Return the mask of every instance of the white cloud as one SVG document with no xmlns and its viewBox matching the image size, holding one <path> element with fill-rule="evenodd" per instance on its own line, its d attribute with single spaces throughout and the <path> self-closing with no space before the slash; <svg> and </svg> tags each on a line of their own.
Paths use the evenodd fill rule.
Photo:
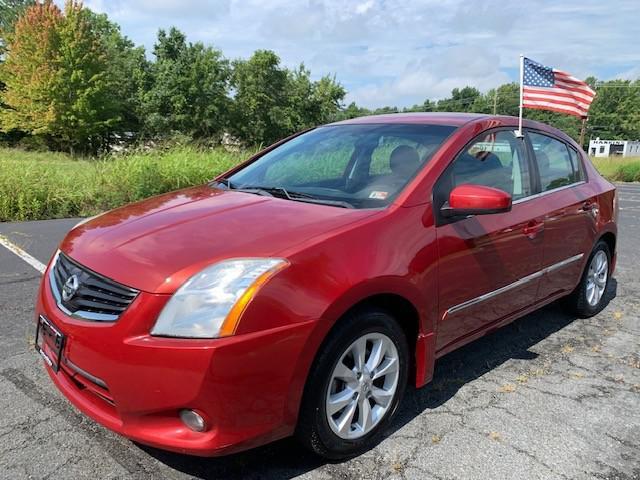
<svg viewBox="0 0 640 480">
<path fill-rule="evenodd" d="M 471 47 L 454 46 L 456 47 L 437 48 L 427 52 L 424 58 L 410 60 L 401 72 L 393 78 L 381 84 L 370 83 L 350 92 L 349 99 L 366 106 L 377 106 L 389 104 L 404 106 L 414 103 L 421 103 L 427 98 L 440 98 L 449 94 L 453 88 L 470 85 L 485 90 L 510 80 L 507 74 L 498 69 L 499 57 L 487 49 L 475 46 Z"/>
<path fill-rule="evenodd" d="M 622 72 L 621 72 L 613 77 L 614 78 L 618 78 L 628 80 L 636 80 L 640 79 L 640 65 L 639 65 Z"/>
<path fill-rule="evenodd" d="M 402 106 L 448 95 L 452 88 L 472 85 L 484 90 L 517 78 L 518 55 L 522 52 L 543 63 L 569 71 L 580 77 L 592 75 L 605 79 L 620 74 L 637 77 L 640 54 L 636 39 L 640 38 L 637 0 L 562 0 L 523 0 L 510 2 L 503 0 L 356 0 L 352 1 L 334 0 L 85 0 L 86 6 L 105 13 L 121 24 L 124 34 L 151 49 L 158 29 L 175 25 L 186 33 L 189 40 L 209 43 L 221 48 L 228 58 L 245 57 L 260 48 L 273 49 L 280 55 L 285 65 L 292 66 L 304 62 L 314 75 L 334 74 L 350 91 L 348 98 L 369 106 L 388 104 Z"/>
<path fill-rule="evenodd" d="M 372 0 L 368 0 L 362 3 L 361 3 L 356 6 L 356 13 L 361 14 L 368 12 L 374 5 L 374 1 Z"/>
</svg>

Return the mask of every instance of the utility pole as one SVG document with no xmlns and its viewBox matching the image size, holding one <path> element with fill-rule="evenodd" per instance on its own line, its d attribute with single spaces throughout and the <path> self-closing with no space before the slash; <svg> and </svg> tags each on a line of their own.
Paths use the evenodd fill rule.
<svg viewBox="0 0 640 480">
<path fill-rule="evenodd" d="M 579 140 L 579 144 L 581 148 L 584 148 L 584 140 L 585 136 L 587 119 L 589 117 L 583 117 L 582 120 L 582 124 L 580 132 Z"/>
<path fill-rule="evenodd" d="M 496 88 L 494 91 L 493 111 L 493 115 L 496 115 L 497 113 L 497 103 L 498 93 L 498 89 L 496 86 Z"/>
</svg>

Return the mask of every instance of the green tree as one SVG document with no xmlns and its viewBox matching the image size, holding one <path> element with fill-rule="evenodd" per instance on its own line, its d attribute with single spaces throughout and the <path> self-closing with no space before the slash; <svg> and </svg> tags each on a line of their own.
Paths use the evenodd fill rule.
<svg viewBox="0 0 640 480">
<path fill-rule="evenodd" d="M 357 106 L 356 102 L 351 102 L 349 105 L 341 109 L 337 114 L 337 120 L 343 120 L 355 118 L 368 115 L 372 113 L 369 109 L 362 107 Z"/>
<path fill-rule="evenodd" d="M 310 119 L 310 123 L 315 125 L 327 122 L 336 119 L 339 111 L 342 106 L 346 92 L 345 88 L 337 81 L 335 77 L 325 76 L 318 81 L 314 82 L 314 89 L 312 99 L 317 106 L 317 117 Z"/>
<path fill-rule="evenodd" d="M 640 139 L 640 80 L 633 81 L 625 80 L 612 80 L 604 82 L 599 82 L 594 85 L 597 93 L 590 109 L 588 125 L 591 135 L 607 139 L 618 139 L 633 140 Z"/>
<path fill-rule="evenodd" d="M 145 118 L 144 128 L 147 133 L 156 136 L 161 136 L 175 132 L 180 132 L 196 138 L 219 136 L 228 123 L 229 100 L 228 96 L 230 71 L 228 63 L 222 56 L 220 51 L 210 47 L 205 47 L 202 43 L 188 44 L 183 33 L 172 27 L 168 33 L 160 29 L 154 49 L 156 60 L 150 69 L 151 80 L 149 88 L 142 96 L 142 108 Z"/>
<path fill-rule="evenodd" d="M 149 87 L 150 83 L 150 62 L 146 59 L 144 47 L 136 47 L 133 42 L 122 34 L 119 26 L 109 20 L 106 14 L 96 14 L 87 10 L 89 20 L 102 43 L 108 59 L 108 74 L 114 91 L 112 96 L 119 112 L 120 122 L 114 124 L 111 133 L 118 134 L 138 132 L 141 127 L 142 119 L 142 96 Z"/>
<path fill-rule="evenodd" d="M 280 66 L 280 59 L 273 51 L 258 50 L 247 60 L 237 60 L 233 62 L 232 84 L 235 94 L 233 98 L 231 132 L 246 143 L 255 145 L 272 143 L 286 136 L 291 132 L 293 122 L 287 117 L 288 101 L 289 72 Z"/>
<path fill-rule="evenodd" d="M 4 131 L 20 130 L 34 134 L 50 134 L 50 124 L 57 118 L 52 99 L 52 90 L 56 82 L 57 70 L 57 55 L 60 43 L 59 30 L 64 18 L 59 8 L 49 0 L 43 4 L 37 4 L 29 7 L 15 23 L 13 31 L 8 37 L 8 49 L 0 74 L 6 90 L 2 93 L 2 100 L 6 107 L 0 111 L 0 124 Z"/>
<path fill-rule="evenodd" d="M 496 111 L 497 115 L 504 115 L 519 116 L 519 92 L 520 88 L 518 83 L 513 82 L 511 83 L 503 84 L 497 88 Z M 493 98 L 490 100 L 493 102 Z M 492 104 L 492 110 L 493 108 L 493 103 Z"/>
<path fill-rule="evenodd" d="M 6 46 L 9 38 L 12 33 L 15 22 L 26 9 L 34 4 L 36 0 L 0 0 L 0 110 L 8 108 L 8 106 L 3 99 L 3 95 L 6 89 L 6 85 L 2 79 L 2 65 L 4 62 L 4 58 L 6 51 Z M 0 122 L 0 140 L 8 140 L 18 138 L 24 133 L 18 131 L 8 132 L 4 132 Z"/>
<path fill-rule="evenodd" d="M 104 136 L 121 121 L 117 85 L 112 79 L 108 51 L 90 12 L 74 1 L 66 2 L 64 13 L 49 0 L 41 4 L 37 3 L 26 10 L 16 23 L 14 31 L 9 38 L 8 50 L 1 74 L 7 86 L 3 98 L 8 108 L 3 111 L 0 120 L 4 130 L 21 130 L 33 135 L 45 136 L 53 146 L 75 152 L 95 152 L 104 142 Z"/>
<path fill-rule="evenodd" d="M 296 131 L 332 121 L 337 119 L 346 91 L 333 77 L 325 76 L 316 82 L 312 81 L 310 71 L 301 64 L 297 69 L 289 73 L 289 79 L 288 94 L 286 98 L 287 105 L 287 116 L 286 120 L 288 133 L 292 133 Z"/>
<path fill-rule="evenodd" d="M 0 0 L 0 69 L 4 60 L 4 55 L 6 51 L 6 45 L 9 37 L 13 31 L 13 27 L 15 22 L 24 11 L 35 3 L 35 0 Z M 5 89 L 5 83 L 0 79 L 0 108 L 6 108 L 6 106 L 2 100 L 2 93 Z"/>
<path fill-rule="evenodd" d="M 56 74 L 52 89 L 52 106 L 56 116 L 47 129 L 56 138 L 61 147 L 72 152 L 79 151 L 83 153 L 96 151 L 103 146 L 105 137 L 121 120 L 119 105 L 115 83 L 110 74 L 108 50 L 101 38 L 91 13 L 82 7 L 81 3 L 74 1 L 68 1 L 65 7 L 64 18 L 58 27 L 59 48 L 56 53 Z"/>
<path fill-rule="evenodd" d="M 440 111 L 461 112 L 469 112 L 473 111 L 474 102 L 482 96 L 479 90 L 473 87 L 467 86 L 461 89 L 455 88 L 452 91 L 451 97 L 439 101 L 436 108 Z"/>
<path fill-rule="evenodd" d="M 0 0 L 0 55 L 4 55 L 7 39 L 7 37 L 10 36 L 13 29 L 14 24 L 27 8 L 35 4 L 35 0 Z"/>
<path fill-rule="evenodd" d="M 376 108 L 373 112 L 373 114 L 377 115 L 382 114 L 388 114 L 399 113 L 400 111 L 399 107 L 393 106 L 383 106 L 385 107 Z"/>
</svg>

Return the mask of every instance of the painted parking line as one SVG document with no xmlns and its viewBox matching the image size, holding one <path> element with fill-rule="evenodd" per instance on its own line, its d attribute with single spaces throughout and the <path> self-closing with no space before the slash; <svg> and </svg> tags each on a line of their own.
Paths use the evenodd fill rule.
<svg viewBox="0 0 640 480">
<path fill-rule="evenodd" d="M 42 274 L 45 272 L 46 268 L 45 264 L 44 264 L 18 246 L 11 242 L 4 236 L 0 235 L 0 244 L 20 258 Z"/>
</svg>

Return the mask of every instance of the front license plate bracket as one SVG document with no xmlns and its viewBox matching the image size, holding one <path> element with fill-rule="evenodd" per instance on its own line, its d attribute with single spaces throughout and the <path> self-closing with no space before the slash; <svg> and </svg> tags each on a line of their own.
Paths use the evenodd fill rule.
<svg viewBox="0 0 640 480">
<path fill-rule="evenodd" d="M 35 342 L 35 349 L 43 358 L 47 364 L 51 367 L 54 372 L 58 372 L 60 365 L 62 353 L 65 342 L 65 335 L 47 319 L 44 316 L 40 315 L 37 322 Z"/>
</svg>

